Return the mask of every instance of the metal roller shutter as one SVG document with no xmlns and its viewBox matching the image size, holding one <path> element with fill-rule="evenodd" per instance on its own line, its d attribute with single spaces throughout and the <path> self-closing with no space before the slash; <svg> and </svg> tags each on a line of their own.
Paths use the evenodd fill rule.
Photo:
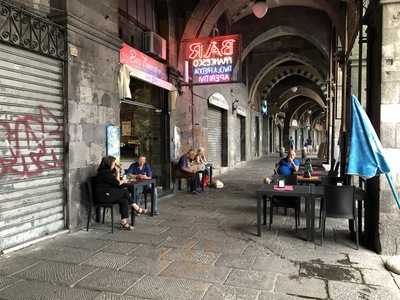
<svg viewBox="0 0 400 300">
<path fill-rule="evenodd" d="M 34 54 L 24 50 L 0 44 L 0 251 L 46 235 L 65 228 L 63 183 L 64 169 L 63 163 L 64 115 L 62 76 L 63 62 Z"/>
<path fill-rule="evenodd" d="M 222 110 L 212 106 L 208 106 L 208 136 L 208 160 L 215 166 L 221 166 L 222 158 Z"/>
</svg>

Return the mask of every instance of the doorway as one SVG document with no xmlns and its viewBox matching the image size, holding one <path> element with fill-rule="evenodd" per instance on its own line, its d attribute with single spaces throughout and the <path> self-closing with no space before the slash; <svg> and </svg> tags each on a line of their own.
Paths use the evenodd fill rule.
<svg viewBox="0 0 400 300">
<path fill-rule="evenodd" d="M 170 183 L 170 162 L 169 147 L 168 143 L 169 139 L 168 103 L 166 99 L 166 92 L 162 89 L 145 82 L 132 78 L 131 83 L 132 100 L 121 100 L 120 115 L 121 141 L 121 164 L 124 169 L 128 168 L 130 164 L 136 161 L 140 155 L 144 155 L 153 172 L 153 176 L 157 179 L 157 186 L 162 187 L 162 192 L 169 191 Z"/>
</svg>

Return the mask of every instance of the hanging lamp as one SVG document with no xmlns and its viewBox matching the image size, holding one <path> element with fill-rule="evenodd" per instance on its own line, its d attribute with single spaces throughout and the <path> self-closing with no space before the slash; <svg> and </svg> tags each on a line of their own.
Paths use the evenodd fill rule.
<svg viewBox="0 0 400 300">
<path fill-rule="evenodd" d="M 255 1 L 255 2 L 252 7 L 253 14 L 258 18 L 263 18 L 266 14 L 268 10 L 268 6 L 266 1 L 265 0 L 263 1 Z"/>
</svg>

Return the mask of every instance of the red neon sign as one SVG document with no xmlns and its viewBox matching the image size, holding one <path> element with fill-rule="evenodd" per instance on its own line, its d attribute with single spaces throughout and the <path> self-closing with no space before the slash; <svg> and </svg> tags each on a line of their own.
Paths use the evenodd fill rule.
<svg viewBox="0 0 400 300">
<path fill-rule="evenodd" d="M 240 39 L 239 35 L 230 35 L 228 36 L 221 36 L 194 40 L 187 43 L 185 59 L 189 62 L 189 72 L 193 84 L 202 84 L 234 81 L 233 76 L 234 69 L 240 57 Z"/>
</svg>

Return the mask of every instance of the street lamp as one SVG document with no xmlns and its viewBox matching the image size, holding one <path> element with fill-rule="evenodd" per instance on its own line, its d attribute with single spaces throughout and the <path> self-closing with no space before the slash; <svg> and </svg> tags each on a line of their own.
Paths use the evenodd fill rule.
<svg viewBox="0 0 400 300">
<path fill-rule="evenodd" d="M 262 18 L 266 15 L 268 8 L 268 6 L 265 0 L 263 1 L 255 1 L 255 2 L 252 7 L 252 10 L 254 14 L 257 18 Z"/>
</svg>

